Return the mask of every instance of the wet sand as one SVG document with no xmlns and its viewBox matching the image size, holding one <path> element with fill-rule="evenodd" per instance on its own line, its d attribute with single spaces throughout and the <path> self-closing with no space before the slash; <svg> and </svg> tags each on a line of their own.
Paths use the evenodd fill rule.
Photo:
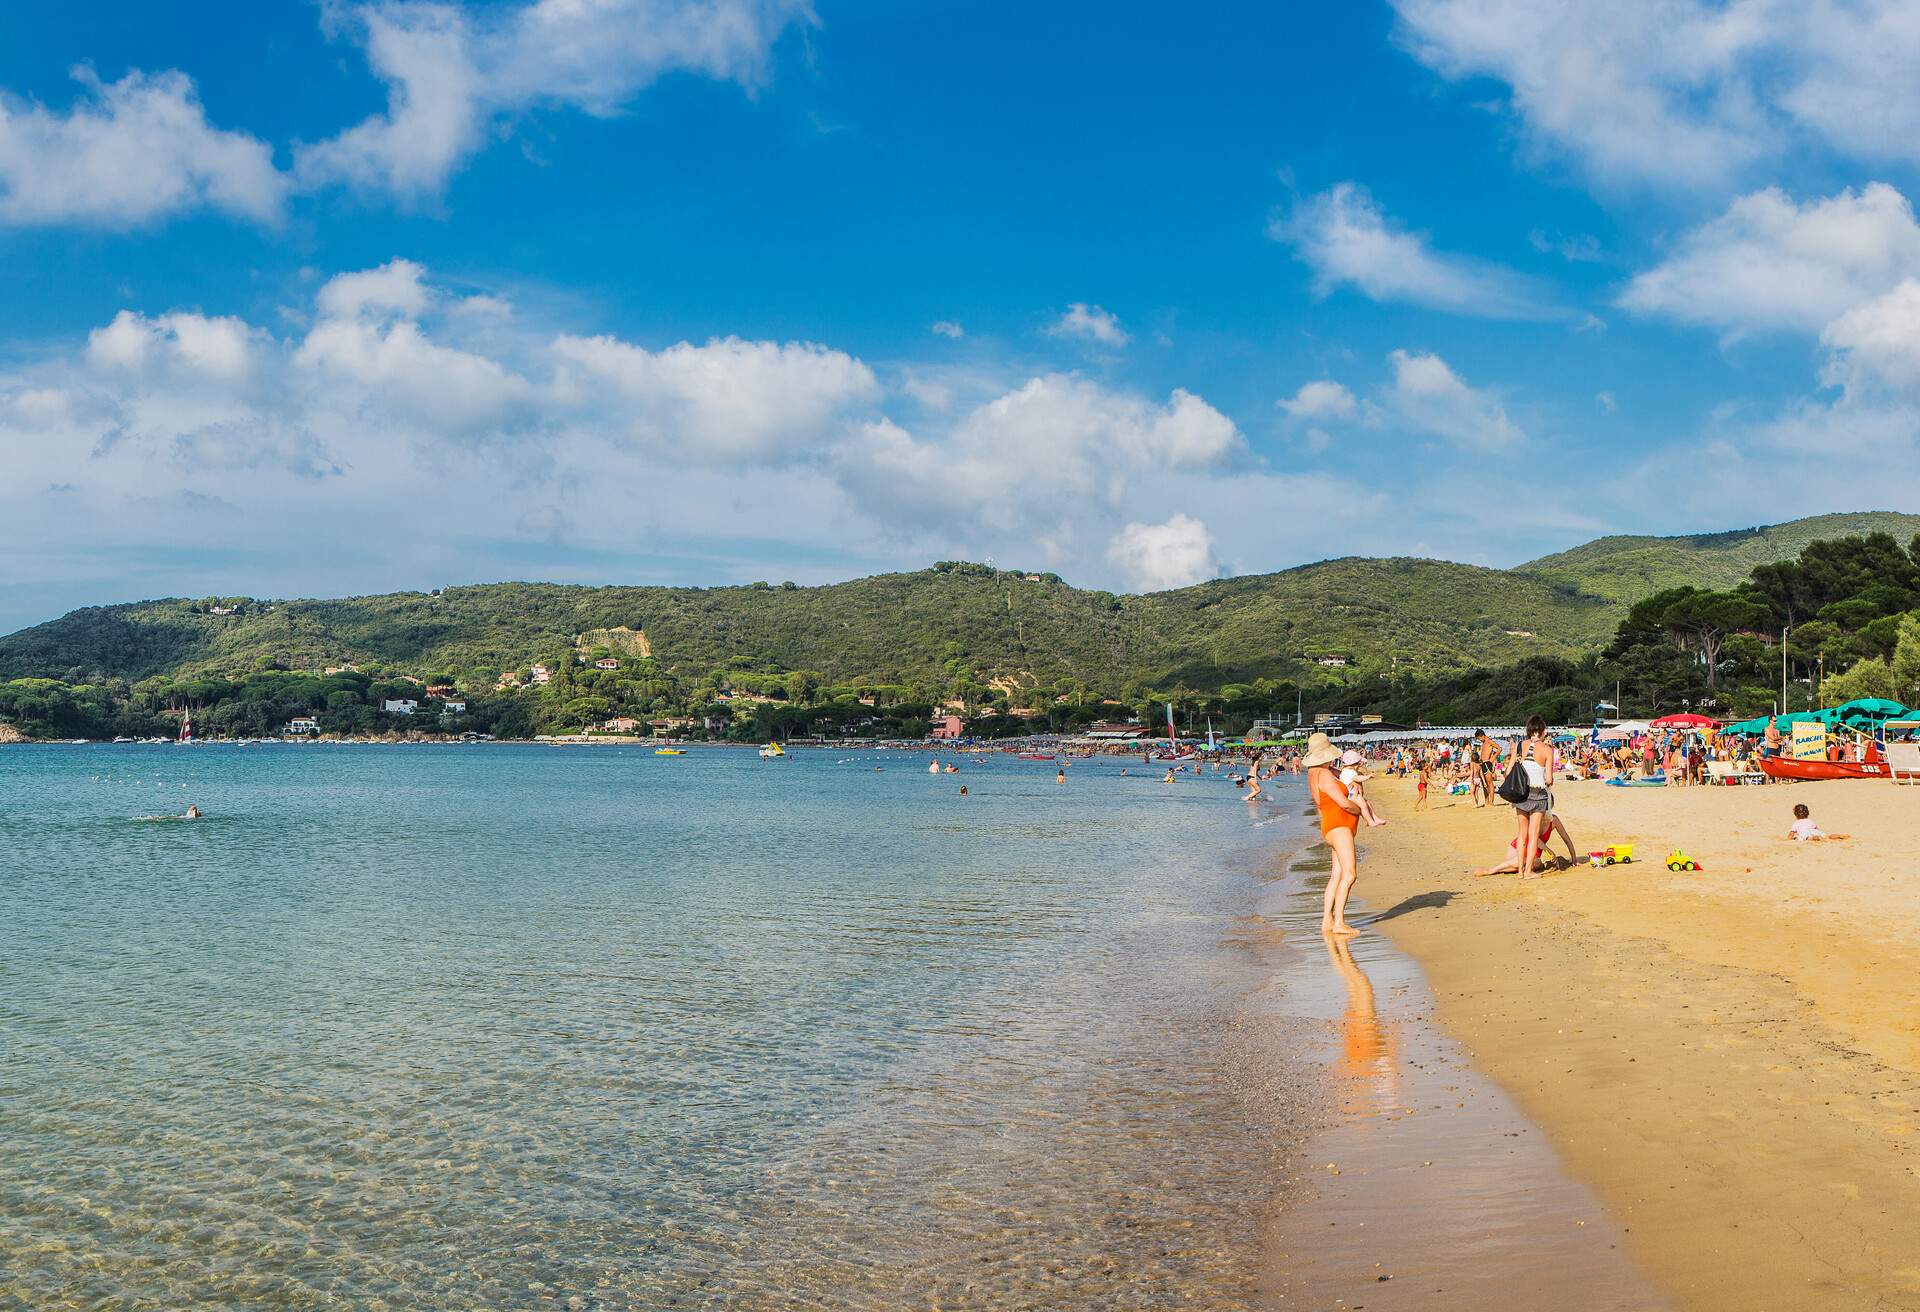
<svg viewBox="0 0 1920 1312">
<path fill-rule="evenodd" d="M 1251 1007 L 1281 1019 L 1302 1046 L 1301 1057 L 1326 1073 L 1315 1134 L 1287 1161 L 1289 1202 L 1268 1223 L 1269 1266 L 1261 1289 L 1269 1306 L 1292 1309 L 1420 1309 L 1429 1312 L 1575 1308 L 1600 1312 L 1650 1312 L 1667 1306 L 1621 1252 L 1622 1236 L 1589 1190 L 1566 1173 L 1540 1133 L 1433 1020 L 1434 999 L 1417 966 L 1380 934 L 1328 942 L 1316 930 L 1327 858 L 1317 845 L 1267 897 L 1262 915 L 1295 949 Z"/>
<path fill-rule="evenodd" d="M 1360 884 L 1375 930 L 1418 959 L 1437 999 L 1437 1019 L 1526 1116 L 1619 1225 L 1631 1260 L 1675 1306 L 1688 1309 L 1920 1309 L 1920 1003 L 1920 881 L 1913 874 L 1920 796 L 1874 781 L 1684 790 L 1616 789 L 1595 783 L 1562 785 L 1555 798 L 1580 850 L 1633 841 L 1637 863 L 1532 880 L 1471 878 L 1467 869 L 1497 861 L 1515 823 L 1509 808 L 1477 812 L 1462 798 L 1413 815 L 1410 782 L 1380 779 L 1369 790 L 1390 825 L 1365 835 Z M 1783 838 L 1794 802 L 1806 802 L 1823 829 L 1853 834 L 1850 843 L 1792 844 Z M 1677 845 L 1707 865 L 1703 873 L 1669 873 L 1663 858 Z"/>
</svg>

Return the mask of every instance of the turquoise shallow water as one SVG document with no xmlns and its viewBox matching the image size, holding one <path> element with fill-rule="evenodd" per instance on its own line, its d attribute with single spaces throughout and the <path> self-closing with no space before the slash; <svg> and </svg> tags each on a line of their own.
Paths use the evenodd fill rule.
<svg viewBox="0 0 1920 1312">
<path fill-rule="evenodd" d="M 934 778 L 918 753 L 800 753 L 777 763 L 727 749 L 661 759 L 640 748 L 204 746 L 6 748 L 0 758 L 0 1307 L 1090 1307 L 1233 1306 L 1246 1297 L 1276 1110 L 1233 1009 L 1262 964 L 1222 941 L 1253 900 L 1264 856 L 1298 828 L 1291 807 L 1259 829 L 1225 781 L 1120 777 L 1118 763 L 1076 764 L 1059 787 L 1050 766 L 995 758 Z M 194 824 L 135 821 L 191 801 L 208 813 Z"/>
</svg>

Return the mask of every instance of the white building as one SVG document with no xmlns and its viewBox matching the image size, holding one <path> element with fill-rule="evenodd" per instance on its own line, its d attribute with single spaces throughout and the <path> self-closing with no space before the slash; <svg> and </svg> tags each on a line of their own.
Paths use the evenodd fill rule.
<svg viewBox="0 0 1920 1312">
<path fill-rule="evenodd" d="M 417 701 L 410 699 L 388 699 L 383 702 L 383 708 L 386 713 L 400 715 L 410 715 L 414 713 L 418 705 Z"/>
<path fill-rule="evenodd" d="M 463 700 L 448 700 L 443 703 L 442 710 L 442 715 L 453 715 L 464 714 L 467 709 L 467 703 Z"/>
<path fill-rule="evenodd" d="M 290 720 L 284 734 L 291 736 L 302 736 L 319 734 L 319 727 L 314 717 L 295 717 Z"/>
</svg>

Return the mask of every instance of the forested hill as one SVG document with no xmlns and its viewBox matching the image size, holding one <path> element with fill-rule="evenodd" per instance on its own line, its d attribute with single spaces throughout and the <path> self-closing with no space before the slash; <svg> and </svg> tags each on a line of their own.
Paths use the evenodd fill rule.
<svg viewBox="0 0 1920 1312">
<path fill-rule="evenodd" d="M 864 681 L 941 689 L 962 678 L 1083 687 L 1118 694 L 1130 688 L 1215 688 L 1256 679 L 1292 680 L 1437 673 L 1539 656 L 1570 657 L 1603 646 L 1630 603 L 1679 582 L 1719 588 L 1817 538 L 1878 529 L 1905 539 L 1920 530 L 1920 516 L 1875 513 L 1827 516 L 1741 532 L 1677 538 L 1608 538 L 1507 571 L 1427 560 L 1350 558 L 1135 597 L 1075 588 L 1057 578 L 959 563 L 817 587 L 784 584 L 713 588 L 597 587 L 512 583 L 332 600 L 264 601 L 239 597 L 155 601 L 86 609 L 0 639 L 0 679 L 51 678 L 68 683 L 363 665 L 416 674 L 445 673 L 467 688 L 610 640 L 603 631 L 644 633 L 645 654 L 677 676 L 698 678 L 716 670 L 811 671 L 830 681 Z"/>
<path fill-rule="evenodd" d="M 1348 559 L 1136 597 L 1075 588 L 1056 578 L 959 563 L 811 588 L 759 585 L 721 588 L 597 587 L 512 583 L 344 599 L 268 602 L 239 598 L 157 601 L 82 610 L 0 640 L 0 680 L 43 676 L 72 683 L 166 675 L 241 674 L 264 668 L 315 670 L 348 663 L 454 674 L 463 684 L 569 654 L 581 636 L 622 629 L 644 634 L 649 654 L 667 669 L 689 676 L 726 668 L 816 671 L 827 679 L 941 687 L 957 677 L 1082 685 L 1116 692 L 1133 685 L 1209 687 L 1312 670 L 1438 670 L 1541 653 L 1568 655 L 1603 641 L 1617 617 L 1616 608 L 1530 576 L 1434 561 Z"/>
<path fill-rule="evenodd" d="M 1711 534 L 1668 537 L 1613 535 L 1518 566 L 1517 570 L 1587 593 L 1628 605 L 1673 586 L 1731 588 L 1746 578 L 1754 567 L 1796 557 L 1810 542 L 1883 532 L 1904 543 L 1920 533 L 1920 515 L 1876 510 L 1815 516 L 1780 524 Z"/>
</svg>

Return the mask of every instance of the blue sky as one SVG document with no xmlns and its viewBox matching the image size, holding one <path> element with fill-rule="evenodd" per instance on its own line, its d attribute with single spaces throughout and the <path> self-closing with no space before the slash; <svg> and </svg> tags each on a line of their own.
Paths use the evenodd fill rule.
<svg viewBox="0 0 1920 1312">
<path fill-rule="evenodd" d="M 92 603 L 174 594 L 331 595 L 517 577 L 589 582 L 821 581 L 959 556 L 1054 570 L 1087 585 L 1148 589 L 1347 554 L 1406 553 L 1506 565 L 1604 533 L 1713 530 L 1838 509 L 1909 506 L 1920 358 L 1920 233 L 1909 204 L 1920 154 L 1920 7 L 1910 2 L 1427 0 L 1297 6 L 796 4 L 781 0 L 541 0 L 537 3 L 9 7 L 0 20 L 0 631 Z"/>
</svg>

